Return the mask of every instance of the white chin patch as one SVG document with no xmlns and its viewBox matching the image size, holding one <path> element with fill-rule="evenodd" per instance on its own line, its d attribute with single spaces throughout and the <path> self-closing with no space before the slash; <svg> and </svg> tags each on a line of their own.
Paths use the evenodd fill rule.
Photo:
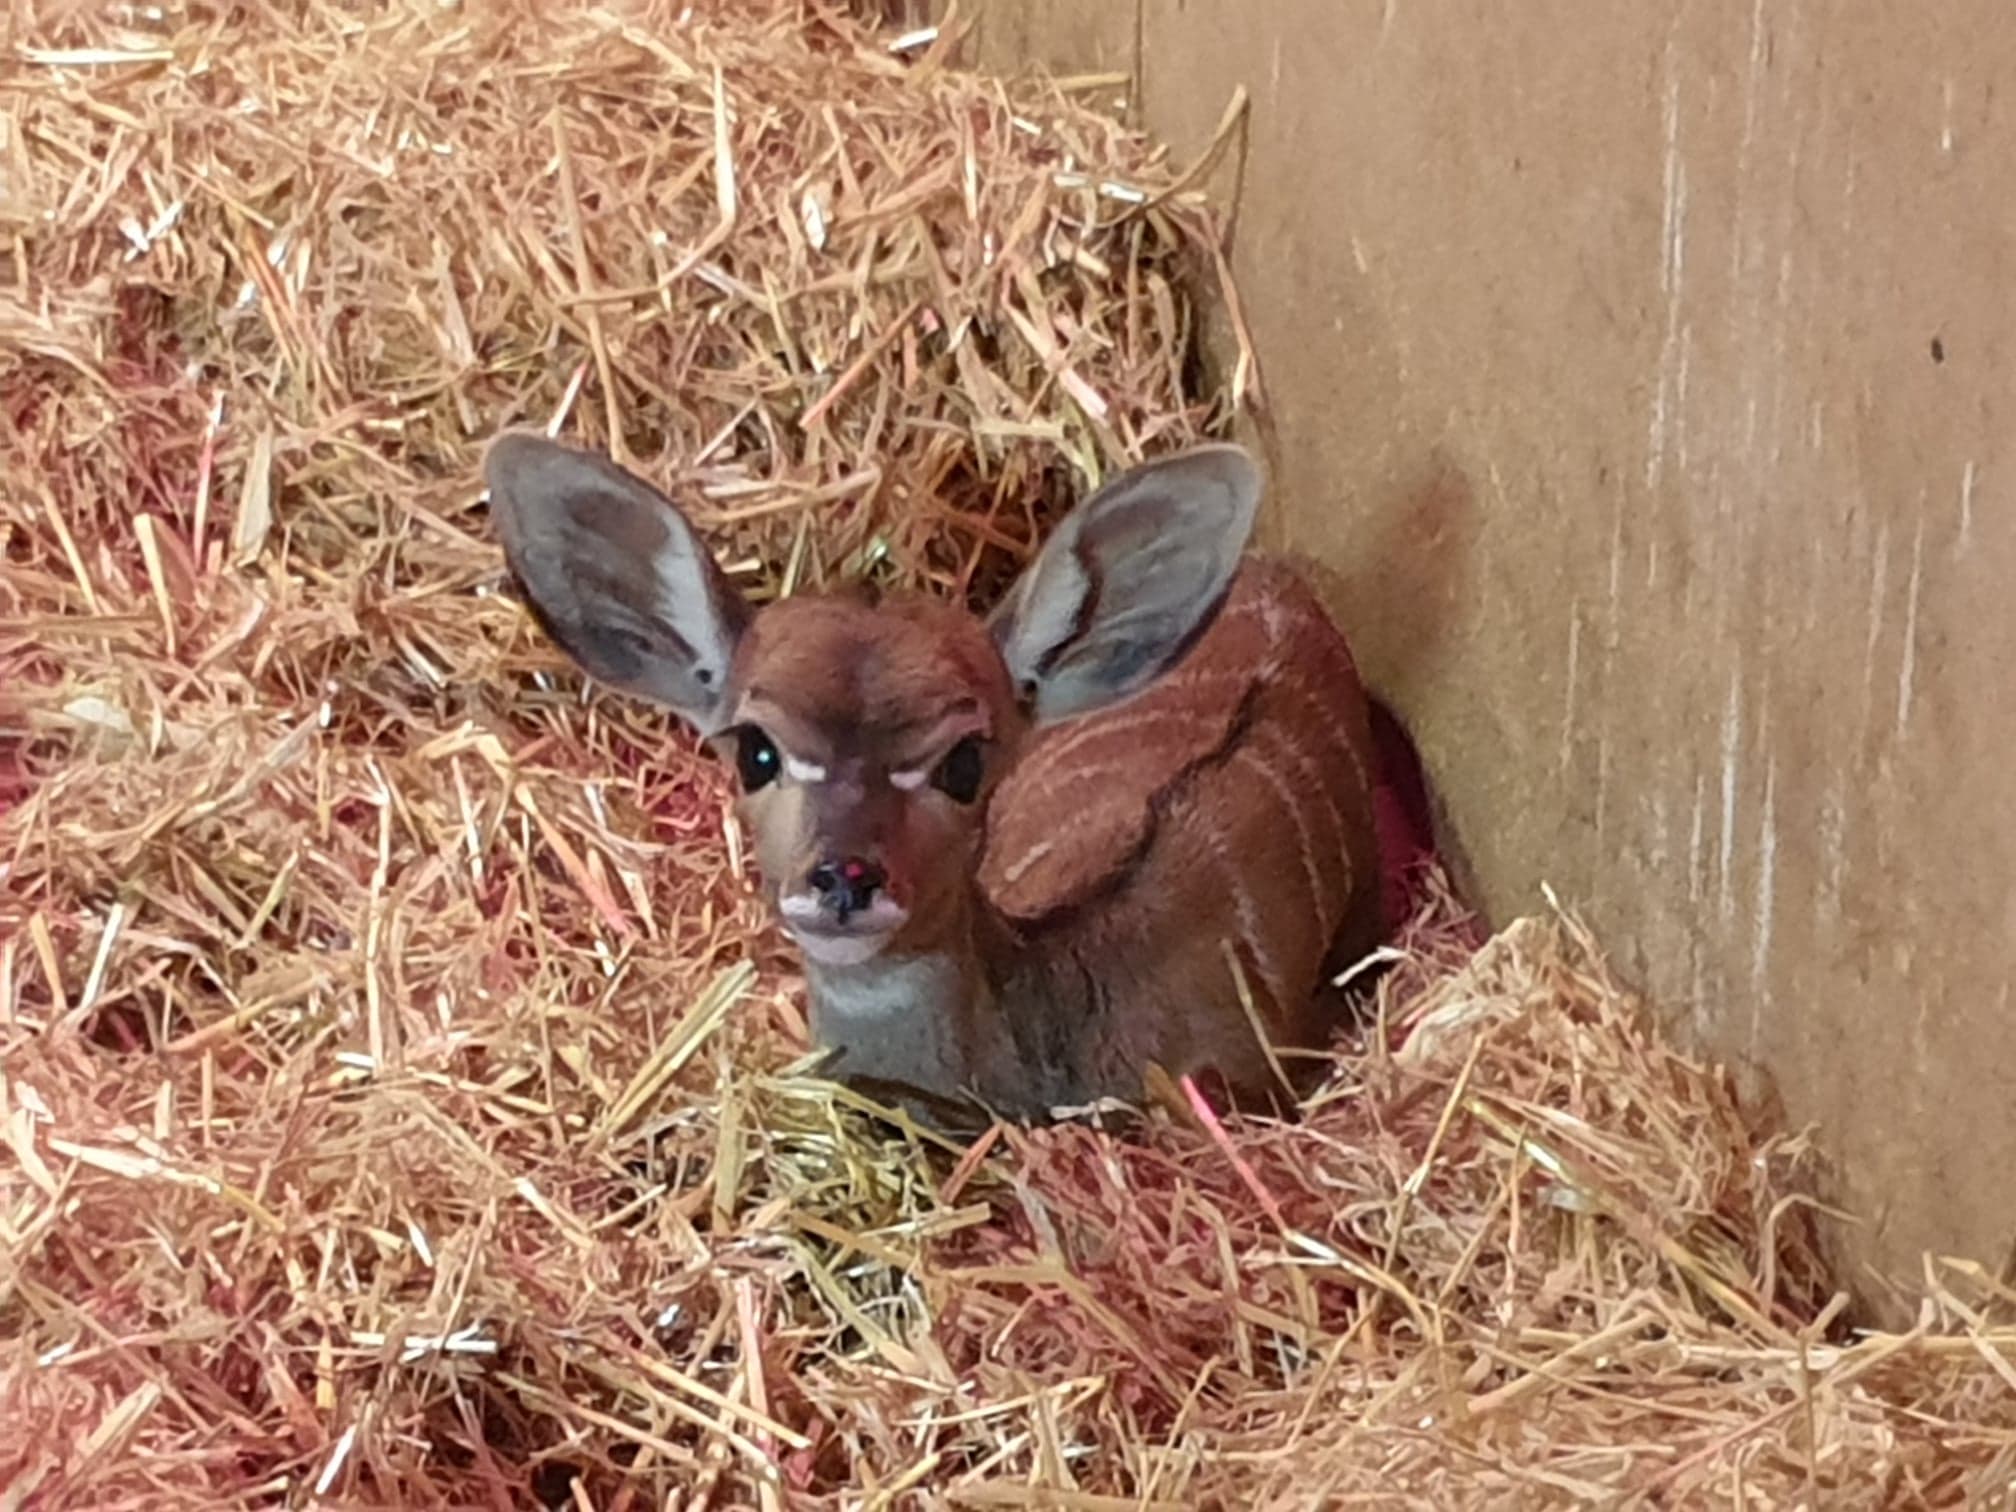
<svg viewBox="0 0 2016 1512">
<path fill-rule="evenodd" d="M 871 960 L 883 949 L 889 938 L 888 933 L 856 934 L 827 934 L 801 933 L 791 929 L 791 935 L 808 960 L 823 965 L 841 967 L 858 966 Z"/>
</svg>

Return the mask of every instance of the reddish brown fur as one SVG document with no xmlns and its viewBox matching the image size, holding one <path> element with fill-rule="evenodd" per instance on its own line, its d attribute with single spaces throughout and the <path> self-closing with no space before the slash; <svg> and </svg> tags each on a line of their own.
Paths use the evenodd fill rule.
<svg viewBox="0 0 2016 1512">
<path fill-rule="evenodd" d="M 849 750 L 897 768 L 934 754 L 924 748 L 938 725 L 970 719 L 981 733 L 989 734 L 1013 706 L 1013 694 L 991 638 L 972 616 L 928 596 L 905 594 L 874 605 L 849 596 L 803 596 L 784 599 L 761 612 L 738 648 L 730 682 L 746 696 L 784 704 L 805 723 L 812 737 L 830 750 Z M 808 759 L 823 759 L 820 750 L 801 750 Z"/>
<path fill-rule="evenodd" d="M 757 719 L 798 757 L 869 779 L 862 785 L 773 786 L 743 800 L 767 879 L 792 879 L 839 842 L 880 857 L 912 918 L 887 956 L 971 955 L 975 1023 L 958 1027 L 956 1079 L 997 1107 L 1027 1113 L 1104 1096 L 1138 1097 L 1149 1061 L 1176 1075 L 1216 1069 L 1244 1100 L 1265 1100 L 1277 1083 L 1240 999 L 1225 949 L 1231 945 L 1269 1038 L 1280 1048 L 1319 1046 L 1330 1025 L 1324 970 L 1377 944 L 1380 887 L 1371 816 L 1370 739 L 1364 695 L 1345 643 L 1311 590 L 1285 565 L 1250 559 L 1209 628 L 1179 662 L 1141 694 L 1110 708 L 1028 734 L 989 635 L 971 616 L 924 598 L 900 599 L 878 608 L 847 599 L 789 599 L 760 613 L 734 659 L 737 718 Z M 884 780 L 889 770 L 929 763 L 969 731 L 994 740 L 991 803 L 965 808 L 930 790 L 897 794 Z"/>
<path fill-rule="evenodd" d="M 842 780 L 805 788 L 782 782 L 743 798 L 740 806 L 756 838 L 759 867 L 772 894 L 836 852 L 872 855 L 888 870 L 890 893 L 914 914 L 899 944 L 921 950 L 935 947 L 964 891 L 977 846 L 978 806 L 964 807 L 932 792 L 897 793 L 886 780 L 891 771 L 930 765 L 963 736 L 973 733 L 994 744 L 998 772 L 1019 738 L 1021 719 L 1006 672 L 987 632 L 971 615 L 922 595 L 904 595 L 874 606 L 852 595 L 787 598 L 762 610 L 738 646 L 729 683 L 735 694 L 730 725 L 748 721 L 763 727 L 793 756 L 816 763 Z"/>
<path fill-rule="evenodd" d="M 1271 1072 L 1240 1004 L 1224 947 L 1236 943 L 1243 976 L 1273 1040 L 1288 1047 L 1318 1044 L 1329 1029 L 1325 966 L 1353 961 L 1379 942 L 1379 878 L 1371 813 L 1370 735 L 1364 693 L 1346 645 L 1309 587 L 1286 565 L 1255 559 L 1245 565 L 1216 621 L 1185 658 L 1141 695 L 1117 707 L 1039 732 L 995 798 L 981 880 L 983 891 L 1020 926 L 1031 957 L 1058 959 L 1097 973 L 1114 1007 L 1091 1080 L 1104 1092 L 1138 1089 L 1141 1066 L 1152 1058 L 1173 1074 L 1214 1068 L 1248 1097 L 1266 1092 Z"/>
</svg>

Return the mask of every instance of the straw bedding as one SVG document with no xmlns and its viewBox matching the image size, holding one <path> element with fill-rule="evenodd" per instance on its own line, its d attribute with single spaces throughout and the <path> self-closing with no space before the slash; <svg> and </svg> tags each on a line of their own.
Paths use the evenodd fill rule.
<svg viewBox="0 0 2016 1512">
<path fill-rule="evenodd" d="M 1667 1048 L 1573 920 L 1550 910 L 1486 941 L 1433 884 L 1366 1029 L 1302 1122 L 999 1130 L 965 1151 L 901 1130 L 793 1070 L 804 1039 L 799 989 L 746 884 L 722 775 L 659 715 L 585 692 L 506 595 L 475 479 L 480 444 L 504 424 L 537 423 L 612 448 L 686 499 L 758 594 L 864 573 L 986 600 L 1062 502 L 1113 467 L 1223 425 L 1249 395 L 1246 362 L 1216 384 L 1191 359 L 1198 298 L 1218 298 L 1214 219 L 1169 165 L 1061 86 L 1014 88 L 954 71 L 929 37 L 898 46 L 815 0 L 710 4 L 30 4 L 0 31 L 0 1506 L 1169 1506 L 1990 1503 L 2016 1476 L 2006 1288 L 1973 1266 L 1929 1267 L 1921 1326 L 1901 1336 L 1851 1332 L 1813 1242 L 1815 1157 L 1802 1140 L 1752 1126 L 1716 1074 Z"/>
</svg>

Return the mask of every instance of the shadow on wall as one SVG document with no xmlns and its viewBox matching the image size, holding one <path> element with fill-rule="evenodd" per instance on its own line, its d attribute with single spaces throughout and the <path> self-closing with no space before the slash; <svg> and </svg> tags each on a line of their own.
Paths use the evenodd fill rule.
<svg viewBox="0 0 2016 1512">
<path fill-rule="evenodd" d="M 1475 593 L 1476 502 L 1469 479 L 1444 451 L 1433 448 L 1412 476 L 1395 480 L 1392 497 L 1355 510 L 1338 503 L 1353 541 L 1351 552 L 1292 550 L 1354 648 L 1372 640 L 1392 652 L 1375 664 L 1360 664 L 1372 701 L 1374 745 L 1380 762 L 1381 850 L 1404 869 L 1431 857 L 1439 861 L 1463 903 L 1479 910 L 1481 897 L 1463 842 L 1432 781 L 1435 752 L 1421 752 L 1398 709 L 1407 707 L 1413 690 L 1438 679 L 1441 659 L 1452 651 L 1450 630 L 1464 617 Z M 1368 616 L 1404 617 L 1406 634 L 1367 634 Z"/>
</svg>

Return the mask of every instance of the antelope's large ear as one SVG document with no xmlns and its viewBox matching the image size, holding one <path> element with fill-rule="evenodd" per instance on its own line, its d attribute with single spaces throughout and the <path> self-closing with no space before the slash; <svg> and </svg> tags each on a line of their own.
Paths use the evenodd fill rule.
<svg viewBox="0 0 2016 1512">
<path fill-rule="evenodd" d="M 1261 490 L 1259 469 L 1242 448 L 1217 443 L 1196 448 L 1141 466 L 1110 481 L 1069 514 L 991 617 L 990 626 L 1012 676 L 1039 723 L 1093 710 L 1137 692 L 1171 664 L 1211 621 L 1228 590 L 1251 532 Z"/>
<path fill-rule="evenodd" d="M 679 510 L 666 497 L 612 462 L 524 432 L 500 436 L 487 451 L 484 468 L 491 510 L 510 570 L 541 628 L 580 666 L 598 681 L 669 706 L 704 734 L 716 734 L 726 713 L 724 698 L 731 656 L 750 615 L 747 605 Z"/>
</svg>

